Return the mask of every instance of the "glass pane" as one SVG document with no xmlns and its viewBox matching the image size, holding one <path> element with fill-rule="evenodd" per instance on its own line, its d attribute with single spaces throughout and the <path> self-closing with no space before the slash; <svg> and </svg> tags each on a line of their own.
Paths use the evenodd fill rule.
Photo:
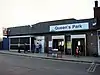
<svg viewBox="0 0 100 75">
<path fill-rule="evenodd" d="M 12 44 L 18 44 L 19 40 L 19 38 L 12 38 L 10 39 L 11 43 Z"/>
<path fill-rule="evenodd" d="M 71 41 L 67 41 L 67 49 L 71 49 Z"/>
<path fill-rule="evenodd" d="M 10 45 L 10 49 L 13 49 L 18 50 L 18 45 Z M 24 45 L 21 45 L 20 48 L 22 50 L 24 50 Z M 30 48 L 30 46 L 28 44 L 27 47 L 28 51 Z"/>
<path fill-rule="evenodd" d="M 18 49 L 18 46 L 16 45 L 12 45 L 11 44 L 10 49 Z"/>
<path fill-rule="evenodd" d="M 24 44 L 25 43 L 29 44 L 29 37 L 23 37 L 25 38 L 20 38 L 20 44 Z"/>
</svg>

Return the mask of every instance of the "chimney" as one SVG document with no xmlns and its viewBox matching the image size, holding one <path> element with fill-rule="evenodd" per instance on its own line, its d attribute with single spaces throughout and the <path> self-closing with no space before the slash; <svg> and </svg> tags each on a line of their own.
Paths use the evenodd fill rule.
<svg viewBox="0 0 100 75">
<path fill-rule="evenodd" d="M 100 7 L 98 5 L 98 1 L 97 0 L 95 1 L 94 14 L 94 19 L 96 19 L 96 26 L 100 28 Z"/>
<path fill-rule="evenodd" d="M 95 3 L 95 7 L 98 7 L 98 1 L 96 0 Z"/>
<path fill-rule="evenodd" d="M 98 1 L 96 0 L 95 2 L 94 13 L 94 18 L 96 18 L 100 19 L 100 7 L 98 5 Z"/>
</svg>

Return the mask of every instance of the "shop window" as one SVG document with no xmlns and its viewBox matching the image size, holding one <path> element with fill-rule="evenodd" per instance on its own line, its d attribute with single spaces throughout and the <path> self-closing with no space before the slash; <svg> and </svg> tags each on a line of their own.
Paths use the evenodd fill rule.
<svg viewBox="0 0 100 75">
<path fill-rule="evenodd" d="M 29 37 L 23 37 L 25 38 L 20 38 L 20 44 L 24 44 L 25 43 L 29 44 Z"/>
<path fill-rule="evenodd" d="M 67 44 L 67 49 L 71 49 L 71 36 L 70 35 L 65 37 L 67 38 L 66 42 L 67 43 L 66 46 Z"/>
<path fill-rule="evenodd" d="M 10 45 L 10 49 L 14 49 L 14 50 L 18 49 L 18 45 Z M 20 48 L 22 50 L 24 50 L 24 45 L 21 45 Z M 29 50 L 29 45 L 27 45 L 27 49 Z"/>
<path fill-rule="evenodd" d="M 19 40 L 19 38 L 11 38 L 10 41 L 11 44 L 18 44 Z"/>
<path fill-rule="evenodd" d="M 18 49 L 18 45 L 10 45 L 10 49 L 16 49 L 14 50 Z"/>
<path fill-rule="evenodd" d="M 65 54 L 70 55 L 71 53 L 71 46 L 72 48 L 71 43 L 71 37 L 72 36 L 68 35 L 66 36 L 65 37 L 65 45 L 64 43 L 65 47 Z"/>
<path fill-rule="evenodd" d="M 71 49 L 71 41 L 67 41 L 67 49 Z"/>
</svg>

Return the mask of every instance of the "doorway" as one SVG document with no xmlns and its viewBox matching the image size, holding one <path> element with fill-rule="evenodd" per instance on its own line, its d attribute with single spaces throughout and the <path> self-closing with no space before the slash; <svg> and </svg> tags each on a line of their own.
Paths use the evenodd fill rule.
<svg viewBox="0 0 100 75">
<path fill-rule="evenodd" d="M 83 38 L 73 38 L 72 41 L 72 55 L 75 55 L 77 46 L 79 47 L 81 54 L 79 55 L 84 56 L 85 56 L 85 39 Z"/>
<path fill-rule="evenodd" d="M 44 48 L 45 40 L 45 36 L 36 36 L 35 39 L 36 37 L 35 44 L 36 45 L 38 44 L 41 45 L 40 53 L 44 53 Z"/>
<path fill-rule="evenodd" d="M 64 51 L 64 39 L 53 39 L 53 49 L 59 49 L 60 44 L 63 48 L 63 53 Z"/>
</svg>

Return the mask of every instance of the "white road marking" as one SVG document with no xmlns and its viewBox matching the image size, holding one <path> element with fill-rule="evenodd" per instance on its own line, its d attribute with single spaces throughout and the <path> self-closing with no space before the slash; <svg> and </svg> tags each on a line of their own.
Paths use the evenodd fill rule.
<svg viewBox="0 0 100 75">
<path fill-rule="evenodd" d="M 92 72 L 95 72 L 97 65 L 94 66 L 96 67 L 94 67 Z"/>
<path fill-rule="evenodd" d="M 89 72 L 94 72 L 95 71 L 97 66 L 98 66 L 98 64 L 92 63 L 88 69 L 86 70 Z"/>
<path fill-rule="evenodd" d="M 90 67 L 86 70 L 89 72 L 92 67 L 94 63 L 91 63 Z"/>
</svg>

